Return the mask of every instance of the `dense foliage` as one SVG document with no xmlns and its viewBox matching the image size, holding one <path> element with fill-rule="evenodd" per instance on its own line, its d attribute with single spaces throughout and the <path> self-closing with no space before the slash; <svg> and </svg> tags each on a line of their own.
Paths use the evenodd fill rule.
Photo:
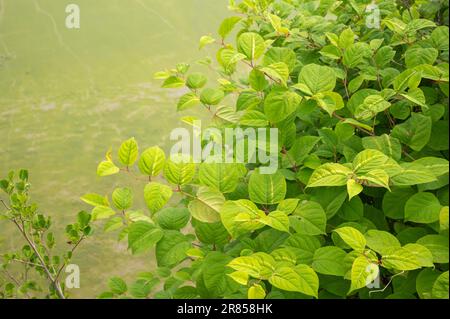
<svg viewBox="0 0 450 319">
<path fill-rule="evenodd" d="M 448 150 L 448 1 L 374 1 L 376 8 L 368 11 L 371 1 L 248 0 L 230 2 L 229 9 L 235 13 L 221 23 L 217 37 L 208 34 L 200 39 L 200 48 L 218 48 L 214 58 L 202 58 L 194 68 L 206 67 L 218 74 L 215 82 L 186 63 L 156 74 L 166 88 L 182 91 L 177 106 L 179 112 L 198 107 L 210 116 L 209 126 L 220 130 L 229 127 L 270 127 L 279 129 L 279 168 L 273 175 L 261 174 L 258 164 L 181 162 L 168 157 L 158 145 L 140 151 L 134 137 L 122 143 L 114 159 L 110 150 L 96 171 L 99 177 L 122 173 L 142 181 L 146 210 L 134 207 L 134 193 L 129 185 L 114 189 L 111 198 L 94 193 L 86 194 L 82 199 L 93 207 L 91 215 L 93 221 L 102 221 L 105 232 L 117 231 L 120 240 L 127 240 L 132 254 L 155 252 L 158 269 L 137 275 L 136 281 L 129 283 L 118 277 L 110 278 L 108 291 L 99 297 L 214 298 L 448 298 L 449 233 L 448 228 L 449 181 Z M 182 121 L 188 126 L 194 124 L 195 116 L 183 116 Z M 209 135 L 222 148 L 221 141 Z"/>
<path fill-rule="evenodd" d="M 157 73 L 156 77 L 164 80 L 163 88 L 186 88 L 178 103 L 178 112 L 198 106 L 211 114 L 210 126 L 220 129 L 231 127 L 278 127 L 280 167 L 274 175 L 262 175 L 257 165 L 176 162 L 155 145 L 138 155 L 138 143 L 132 138 L 121 145 L 118 155 L 122 168 L 115 165 L 110 155 L 97 167 L 100 176 L 123 172 L 149 176 L 143 191 L 149 214 L 131 209 L 133 194 L 128 187 L 115 189 L 112 195 L 113 206 L 109 206 L 106 198 L 91 194 L 83 198 L 96 206 L 92 213 L 93 220 L 106 219 L 105 230 L 121 229 L 120 238 L 127 238 L 130 249 L 135 255 L 155 248 L 158 270 L 140 275 L 130 287 L 120 278 L 111 278 L 109 291 L 101 297 L 121 296 L 171 298 L 355 298 L 448 298 L 448 181 L 448 5 L 443 1 L 375 1 L 381 19 L 379 29 L 366 1 L 296 1 L 246 0 L 238 4 L 231 0 L 229 8 L 237 14 L 225 19 L 220 26 L 217 39 L 210 35 L 201 38 L 200 47 L 217 46 L 216 63 L 208 57 L 198 62 L 218 72 L 217 84 L 211 83 L 203 72 L 191 72 L 188 64 L 179 64 L 173 69 Z M 184 116 L 183 123 L 192 124 L 196 117 Z M 173 207 L 163 208 L 172 199 Z M 165 180 L 154 179 L 162 173 Z M 125 214 L 120 218 L 115 208 Z"/>
</svg>

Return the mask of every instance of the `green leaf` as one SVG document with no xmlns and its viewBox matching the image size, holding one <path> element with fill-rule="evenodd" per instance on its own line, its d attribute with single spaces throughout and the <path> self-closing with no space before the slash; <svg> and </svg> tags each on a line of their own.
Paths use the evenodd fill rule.
<svg viewBox="0 0 450 319">
<path fill-rule="evenodd" d="M 143 299 L 147 298 L 150 293 L 152 289 L 154 284 L 155 284 L 154 281 L 140 280 L 134 282 L 130 285 L 129 290 L 130 295 L 134 298 Z"/>
<path fill-rule="evenodd" d="M 232 16 L 234 17 L 230 17 L 223 20 L 219 28 L 218 33 L 222 38 L 223 39 L 225 39 L 227 36 L 233 29 L 238 22 L 241 21 L 241 18 L 236 16 Z"/>
<path fill-rule="evenodd" d="M 279 80 L 285 86 L 289 78 L 289 69 L 287 65 L 283 62 L 276 62 L 260 69 L 263 72 L 270 78 L 272 79 Z"/>
<path fill-rule="evenodd" d="M 338 212 L 338 216 L 344 220 L 353 221 L 358 221 L 362 218 L 364 213 L 364 209 L 362 200 L 358 197 L 355 197 L 348 201 L 349 202 L 344 202 Z"/>
<path fill-rule="evenodd" d="M 315 251 L 313 259 L 312 268 L 318 273 L 326 275 L 340 276 L 344 276 L 347 270 L 344 263 L 344 259 L 346 255 L 345 251 L 337 247 L 333 246 L 328 246 L 320 248 Z"/>
<path fill-rule="evenodd" d="M 217 190 L 206 187 L 200 187 L 197 192 L 195 199 L 190 202 L 188 206 L 189 210 L 194 218 L 202 222 L 211 223 L 220 221 L 220 210 L 225 201 L 224 196 Z"/>
<path fill-rule="evenodd" d="M 124 225 L 123 220 L 121 217 L 112 217 L 114 218 L 110 218 L 105 224 L 103 229 L 105 232 L 106 233 L 114 231 L 121 228 Z"/>
<path fill-rule="evenodd" d="M 221 208 L 220 213 L 221 220 L 224 226 L 231 235 L 235 238 L 245 233 L 250 232 L 263 227 L 265 225 L 259 221 L 266 216 L 264 212 L 258 209 L 256 205 L 252 202 L 245 199 L 235 201 L 226 201 Z"/>
<path fill-rule="evenodd" d="M 380 151 L 386 155 L 392 158 L 397 161 L 401 159 L 401 144 L 399 140 L 390 136 L 386 134 L 382 134 L 381 136 L 374 136 L 366 137 L 362 138 L 362 143 L 365 149 L 374 149 Z"/>
<path fill-rule="evenodd" d="M 415 194 L 406 202 L 405 207 L 405 221 L 410 221 L 418 223 L 425 223 L 427 224 L 435 222 L 439 220 L 440 213 L 441 207 L 439 200 L 431 193 L 423 192 Z"/>
<path fill-rule="evenodd" d="M 130 139 L 122 143 L 119 149 L 118 154 L 119 159 L 122 164 L 128 166 L 126 167 L 133 165 L 136 160 L 138 156 L 138 145 L 134 138 L 130 138 Z"/>
<path fill-rule="evenodd" d="M 275 211 L 270 213 L 266 216 L 262 218 L 261 217 L 261 222 L 264 224 L 269 226 L 275 229 L 285 232 L 289 232 L 289 219 L 286 213 L 279 211 Z"/>
<path fill-rule="evenodd" d="M 336 76 L 334 70 L 331 68 L 326 66 L 322 66 L 315 64 L 308 64 L 303 67 L 299 75 L 299 84 L 304 84 L 311 94 L 312 95 L 316 94 L 320 92 L 330 92 L 334 90 L 336 83 Z"/>
<path fill-rule="evenodd" d="M 200 184 L 214 188 L 218 190 L 223 193 L 229 193 L 233 192 L 236 188 L 238 184 L 240 176 L 237 164 L 231 163 L 211 163 L 203 162 L 199 167 L 198 177 Z"/>
<path fill-rule="evenodd" d="M 421 271 L 417 277 L 416 282 L 416 289 L 420 299 L 431 299 L 432 297 L 432 291 L 433 285 L 440 274 L 441 273 L 434 269 L 425 269 Z"/>
<path fill-rule="evenodd" d="M 287 267 L 283 267 L 277 268 L 273 275 L 269 278 L 269 282 L 274 286 L 282 290 L 299 292 L 309 296 L 318 297 L 319 280 L 317 275 L 312 268 L 304 264 L 300 264 L 293 268 Z"/>
<path fill-rule="evenodd" d="M 199 45 L 199 49 L 203 49 L 206 45 L 214 43 L 216 40 L 210 36 L 203 36 L 200 38 Z"/>
<path fill-rule="evenodd" d="M 416 70 L 412 69 L 408 69 L 396 76 L 393 80 L 393 87 L 395 91 L 400 92 L 406 90 L 406 88 L 417 88 L 421 81 L 422 76 L 421 73 Z"/>
<path fill-rule="evenodd" d="M 165 161 L 165 155 L 162 149 L 156 146 L 146 149 L 141 155 L 138 164 L 139 170 L 144 174 L 151 176 L 156 176 L 163 170 Z"/>
<path fill-rule="evenodd" d="M 372 53 L 368 44 L 362 42 L 358 42 L 348 47 L 344 52 L 342 63 L 349 68 L 354 68 L 359 67 L 361 68 L 364 64 L 366 58 L 370 57 Z"/>
<path fill-rule="evenodd" d="M 432 289 L 432 297 L 438 299 L 449 299 L 449 271 L 447 271 L 439 275 L 439 276 L 434 283 Z"/>
<path fill-rule="evenodd" d="M 415 257 L 417 261 L 421 267 L 434 267 L 433 260 L 433 256 L 432 254 L 426 247 L 419 244 L 414 243 L 410 243 L 406 245 L 402 248 L 408 251 L 415 256 Z"/>
<path fill-rule="evenodd" d="M 340 36 L 339 34 L 339 39 L 338 44 L 340 48 L 345 49 L 349 48 L 354 43 L 355 39 L 355 35 L 351 28 L 348 28 L 341 32 Z"/>
<path fill-rule="evenodd" d="M 195 172 L 195 165 L 190 157 L 182 155 L 174 155 L 169 159 L 168 159 L 164 167 L 164 175 L 167 180 L 171 183 L 177 185 L 184 185 L 189 183 L 193 179 Z"/>
<path fill-rule="evenodd" d="M 263 60 L 263 64 L 264 66 L 268 66 L 275 63 L 281 62 L 285 63 L 288 67 L 290 73 L 293 69 L 294 70 L 297 60 L 296 54 L 295 53 L 292 49 L 284 47 L 271 47 L 265 54 Z"/>
<path fill-rule="evenodd" d="M 318 106 L 325 110 L 330 116 L 331 117 L 335 111 L 343 108 L 344 106 L 344 102 L 341 95 L 337 93 L 333 92 L 320 92 L 311 97 L 317 102 Z"/>
<path fill-rule="evenodd" d="M 144 198 L 148 208 L 152 213 L 154 213 L 159 210 L 165 205 L 167 204 L 168 200 L 172 197 L 173 191 L 169 186 L 155 182 L 151 182 L 146 185 L 144 189 Z"/>
<path fill-rule="evenodd" d="M 314 136 L 301 136 L 295 140 L 291 148 L 288 152 L 288 154 L 295 162 L 298 165 L 302 164 L 320 140 L 320 137 Z"/>
<path fill-rule="evenodd" d="M 153 217 L 155 221 L 160 227 L 164 229 L 175 230 L 180 230 L 186 226 L 190 219 L 190 214 L 188 209 L 184 208 L 175 208 L 171 207 L 158 211 Z"/>
<path fill-rule="evenodd" d="M 121 170 L 111 161 L 108 160 L 100 162 L 97 168 L 97 175 L 101 177 L 112 175 L 117 173 Z"/>
<path fill-rule="evenodd" d="M 246 111 L 240 119 L 239 121 L 240 125 L 254 127 L 265 127 L 269 125 L 269 122 L 265 114 L 261 112 L 254 110 L 248 110 L 250 111 Z"/>
<path fill-rule="evenodd" d="M 162 87 L 163 88 L 179 88 L 184 86 L 185 84 L 184 80 L 182 78 L 175 76 L 170 76 L 163 82 Z"/>
<path fill-rule="evenodd" d="M 259 34 L 252 32 L 245 32 L 247 33 L 242 33 L 239 37 L 237 41 L 237 47 L 239 52 L 244 54 L 249 60 L 255 60 L 262 56 L 266 48 L 264 40 Z"/>
<path fill-rule="evenodd" d="M 383 169 L 390 160 L 386 155 L 379 151 L 371 149 L 368 149 L 361 152 L 356 155 L 353 161 L 353 171 L 359 175 L 365 174 L 373 170 L 378 169 Z"/>
<path fill-rule="evenodd" d="M 431 34 L 431 39 L 434 47 L 439 50 L 448 50 L 449 44 L 449 27 L 447 26 L 437 26 L 439 27 L 435 28 Z"/>
<path fill-rule="evenodd" d="M 436 180 L 435 174 L 432 173 L 434 172 L 423 165 L 415 162 L 411 163 L 401 163 L 399 168 L 394 172 L 390 172 L 392 184 L 399 186 L 403 186 L 414 185 L 432 182 Z M 439 170 L 435 171 L 439 173 Z"/>
<path fill-rule="evenodd" d="M 80 199 L 86 203 L 93 206 L 109 206 L 108 198 L 105 196 L 100 195 L 95 193 L 90 193 L 82 196 Z"/>
<path fill-rule="evenodd" d="M 285 198 L 286 190 L 286 182 L 284 176 L 278 171 L 273 174 L 262 174 L 257 170 L 250 176 L 249 183 L 249 195 L 251 200 L 256 203 L 261 204 L 276 204 Z"/>
<path fill-rule="evenodd" d="M 224 97 L 224 92 L 219 89 L 207 88 L 203 90 L 202 91 L 200 95 L 200 100 L 203 104 L 210 105 L 216 105 L 220 103 Z"/>
<path fill-rule="evenodd" d="M 314 254 L 317 249 L 320 248 L 321 244 L 317 237 L 307 235 L 297 234 L 293 234 L 285 241 L 283 246 L 294 250 L 297 257 L 298 263 L 308 264 L 312 264 Z"/>
<path fill-rule="evenodd" d="M 202 284 L 197 284 L 197 288 L 204 286 L 206 289 L 206 295 L 213 298 L 229 293 L 230 289 L 233 289 L 231 285 L 234 283 L 230 277 L 228 276 L 229 270 L 226 266 L 230 260 L 232 258 L 220 252 L 210 252 L 206 257 L 203 262 L 202 267 Z"/>
<path fill-rule="evenodd" d="M 319 53 L 323 56 L 332 59 L 337 60 L 341 58 L 342 54 L 340 50 L 336 46 L 332 45 L 327 45 L 322 48 Z"/>
<path fill-rule="evenodd" d="M 179 264 L 181 262 L 187 257 L 186 253 L 189 248 L 191 248 L 191 243 L 190 238 L 177 231 L 172 230 L 168 230 L 164 232 L 163 237 L 157 242 L 156 247 L 156 259 L 159 267 L 172 267 Z"/>
<path fill-rule="evenodd" d="M 449 129 L 449 124 L 448 120 L 440 120 L 433 124 L 430 139 L 428 145 L 430 148 L 436 151 L 444 151 L 449 149 L 449 137 L 448 133 Z"/>
<path fill-rule="evenodd" d="M 186 86 L 192 89 L 197 89 L 201 88 L 206 84 L 207 80 L 206 76 L 204 74 L 197 72 L 196 72 L 189 74 L 186 80 Z"/>
<path fill-rule="evenodd" d="M 182 111 L 190 108 L 195 106 L 199 104 L 200 100 L 198 96 L 194 93 L 187 93 L 180 97 L 180 98 L 177 105 L 177 111 Z"/>
<path fill-rule="evenodd" d="M 130 221 L 134 222 L 139 221 L 143 221 L 152 222 L 152 221 L 143 211 L 137 210 L 139 211 L 129 211 L 125 212 L 125 217 Z"/>
<path fill-rule="evenodd" d="M 365 98 L 363 104 L 357 107 L 354 113 L 356 118 L 360 120 L 365 120 L 369 119 L 373 117 L 378 113 L 382 112 L 390 107 L 391 103 L 386 101 L 381 95 L 370 95 Z"/>
<path fill-rule="evenodd" d="M 270 277 L 273 273 L 275 269 L 275 261 L 272 256 L 262 252 L 258 252 L 249 256 L 243 256 L 235 258 L 227 265 L 235 270 L 247 273 L 250 276 L 259 279 L 266 279 Z"/>
<path fill-rule="evenodd" d="M 374 59 L 376 63 L 379 68 L 389 64 L 392 60 L 394 57 L 396 52 L 389 46 L 384 46 L 378 50 L 377 51 L 375 55 Z"/>
<path fill-rule="evenodd" d="M 127 285 L 123 279 L 119 277 L 113 277 L 109 279 L 108 284 L 110 290 L 115 294 L 121 295 L 127 292 Z"/>
<path fill-rule="evenodd" d="M 423 92 L 420 88 L 414 88 L 416 89 L 411 89 L 406 93 L 402 93 L 401 95 L 411 102 L 422 107 L 423 110 L 427 110 L 429 108 L 426 104 L 426 99 Z"/>
<path fill-rule="evenodd" d="M 417 258 L 415 254 L 412 253 L 407 249 L 400 247 L 396 247 L 388 250 L 383 254 L 382 259 L 382 264 L 385 268 L 398 270 L 403 271 L 407 271 L 416 269 L 421 268 L 421 265 Z"/>
<path fill-rule="evenodd" d="M 418 240 L 417 243 L 424 246 L 432 253 L 433 257 L 433 263 L 449 263 L 449 242 L 448 237 L 441 235 L 426 235 Z"/>
<path fill-rule="evenodd" d="M 424 157 L 414 161 L 415 162 L 412 163 L 421 165 L 432 172 L 435 176 L 440 176 L 449 173 L 449 161 L 443 158 L 433 157 Z"/>
<path fill-rule="evenodd" d="M 138 221 L 131 224 L 128 231 L 128 247 L 131 249 L 133 254 L 137 254 L 142 253 L 148 250 L 154 246 L 163 236 L 163 231 L 159 228 L 152 224 L 148 222 L 142 221 Z"/>
<path fill-rule="evenodd" d="M 255 68 L 250 72 L 249 77 L 249 83 L 252 89 L 253 89 L 257 91 L 263 91 L 269 84 L 269 83 L 266 78 L 265 73 L 261 70 Z"/>
<path fill-rule="evenodd" d="M 326 163 L 317 168 L 313 173 L 310 178 L 307 187 L 335 186 L 341 186 L 346 185 L 350 175 L 352 174 L 352 170 L 340 164 L 334 163 Z"/>
<path fill-rule="evenodd" d="M 351 271 L 351 284 L 350 289 L 348 293 L 349 294 L 356 290 L 367 286 L 371 283 L 378 277 L 379 271 L 379 267 L 375 264 L 370 261 L 368 257 L 364 256 L 360 256 L 353 260 Z"/>
<path fill-rule="evenodd" d="M 257 92 L 252 90 L 253 91 L 245 91 L 241 92 L 236 103 L 236 107 L 237 111 L 241 111 L 247 109 L 253 109 L 258 106 L 261 102 L 262 101 L 260 96 L 259 96 Z"/>
<path fill-rule="evenodd" d="M 202 243 L 207 244 L 213 244 L 217 246 L 226 244 L 229 240 L 229 235 L 227 231 L 221 222 L 213 223 L 204 223 L 194 219 L 193 218 L 192 223 L 195 229 L 195 233 L 197 237 Z"/>
<path fill-rule="evenodd" d="M 248 283 L 249 276 L 247 272 L 241 271 L 236 271 L 229 274 L 226 274 L 230 277 L 235 281 L 240 284 L 246 286 Z"/>
<path fill-rule="evenodd" d="M 392 136 L 398 138 L 402 143 L 406 144 L 416 151 L 419 151 L 429 142 L 431 134 L 432 122 L 430 117 L 415 113 L 412 113 L 411 117 L 405 122 L 397 125 L 393 128 L 392 132 Z"/>
<path fill-rule="evenodd" d="M 359 252 L 362 252 L 365 248 L 366 244 L 366 240 L 362 233 L 356 229 L 352 227 L 348 226 L 344 226 L 346 227 L 341 227 L 334 230 L 342 239 L 343 241 L 353 249 Z"/>
<path fill-rule="evenodd" d="M 285 199 L 280 202 L 277 207 L 277 211 L 281 211 L 287 214 L 288 215 L 294 212 L 294 211 L 298 205 L 299 201 L 299 199 L 295 198 L 291 199 Z"/>
<path fill-rule="evenodd" d="M 298 206 L 294 212 L 291 218 L 298 217 L 298 219 L 292 226 L 296 231 L 298 233 L 308 235 L 320 235 L 325 233 L 326 224 L 327 218 L 326 214 L 321 205 L 315 202 L 311 201 L 302 201 Z"/>
<path fill-rule="evenodd" d="M 414 47 L 414 46 L 407 49 L 405 53 L 405 62 L 407 68 L 413 68 L 416 66 L 423 64 L 428 64 L 433 65 L 438 56 L 439 52 L 434 48 L 430 48 Z"/>
<path fill-rule="evenodd" d="M 383 255 L 392 250 L 392 248 L 400 248 L 401 246 L 400 242 L 398 241 L 396 237 L 388 232 L 384 231 L 376 230 L 368 230 L 365 236 L 366 241 L 369 248 L 382 255 Z"/>
<path fill-rule="evenodd" d="M 351 200 L 353 197 L 358 195 L 359 194 L 363 191 L 363 186 L 354 180 L 353 179 L 349 179 L 347 182 L 347 191 L 349 196 L 349 200 Z"/>
<path fill-rule="evenodd" d="M 248 299 L 264 299 L 266 295 L 266 293 L 264 289 L 261 285 L 257 284 L 253 284 L 248 290 Z"/>
<path fill-rule="evenodd" d="M 441 208 L 439 220 L 440 224 L 440 230 L 441 232 L 450 230 L 449 229 L 449 207 L 447 206 Z"/>
<path fill-rule="evenodd" d="M 297 110 L 297 107 L 300 103 L 302 98 L 298 94 L 288 91 L 282 92 L 271 92 L 266 98 L 264 102 L 264 112 L 268 120 L 274 123 L 277 123 L 285 119 Z"/>
<path fill-rule="evenodd" d="M 236 113 L 233 107 L 229 106 L 218 106 L 214 115 L 213 122 L 214 120 L 215 125 L 220 125 L 224 124 L 226 125 L 238 123 L 239 117 Z"/>
<path fill-rule="evenodd" d="M 112 196 L 112 200 L 115 207 L 120 210 L 125 210 L 131 207 L 133 203 L 133 194 L 131 189 L 129 188 L 118 188 L 113 191 Z"/>
<path fill-rule="evenodd" d="M 104 219 L 106 219 L 116 214 L 116 212 L 109 207 L 103 206 L 96 206 L 92 211 L 92 221 Z"/>
<path fill-rule="evenodd" d="M 285 247 L 286 248 L 278 248 L 274 250 L 271 252 L 271 256 L 278 262 L 289 263 L 293 266 L 297 263 L 297 258 L 296 253 L 294 249 Z"/>
</svg>

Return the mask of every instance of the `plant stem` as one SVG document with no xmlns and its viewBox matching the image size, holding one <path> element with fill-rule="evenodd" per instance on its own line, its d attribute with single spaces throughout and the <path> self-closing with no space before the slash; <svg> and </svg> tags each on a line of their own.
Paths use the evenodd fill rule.
<svg viewBox="0 0 450 319">
<path fill-rule="evenodd" d="M 25 227 L 23 222 L 22 221 L 22 226 L 18 223 L 16 219 L 12 219 L 13 223 L 17 226 L 20 232 L 25 239 L 33 250 L 34 252 L 37 256 L 48 278 L 51 282 L 54 287 L 59 298 L 64 299 L 65 299 L 65 297 L 59 282 L 56 278 L 53 277 L 49 269 L 40 253 L 37 248 L 34 242 L 34 241 L 31 240 L 26 232 Z"/>
</svg>

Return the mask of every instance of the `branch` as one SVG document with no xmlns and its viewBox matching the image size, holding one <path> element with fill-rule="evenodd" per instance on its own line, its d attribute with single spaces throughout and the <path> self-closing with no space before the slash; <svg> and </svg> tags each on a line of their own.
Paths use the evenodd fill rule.
<svg viewBox="0 0 450 319">
<path fill-rule="evenodd" d="M 5 202 L 1 199 L 0 200 L 0 201 L 7 210 L 11 210 L 11 208 L 7 206 Z"/>
<path fill-rule="evenodd" d="M 5 269 L 3 269 L 4 274 L 18 286 L 19 286 L 23 285 L 13 276 Z M 31 299 L 31 296 L 26 292 L 23 293 L 29 298 L 27 299 Z"/>
<path fill-rule="evenodd" d="M 50 280 L 54 287 L 59 298 L 64 299 L 65 299 L 65 297 L 61 287 L 59 283 L 56 278 L 53 277 L 48 267 L 33 241 L 28 236 L 24 227 L 24 224 L 20 225 L 15 219 L 12 219 L 13 223 L 17 226 L 19 230 L 34 252 L 37 256 L 49 280 Z"/>
<path fill-rule="evenodd" d="M 72 248 L 70 251 L 71 254 L 73 254 L 73 253 L 77 248 L 82 241 L 83 240 L 85 239 L 84 235 L 80 237 L 80 238 L 77 242 Z M 67 264 L 67 262 L 64 262 L 62 266 L 59 269 L 55 277 L 55 280 L 59 280 L 60 275 L 62 271 L 65 267 Z"/>
<path fill-rule="evenodd" d="M 360 127 L 356 125 L 351 123 L 346 123 L 361 131 L 369 135 L 373 136 L 374 134 L 374 133 Z M 342 122 L 344 122 L 346 119 L 342 117 L 335 113 L 333 113 L 332 116 L 338 119 Z"/>
</svg>

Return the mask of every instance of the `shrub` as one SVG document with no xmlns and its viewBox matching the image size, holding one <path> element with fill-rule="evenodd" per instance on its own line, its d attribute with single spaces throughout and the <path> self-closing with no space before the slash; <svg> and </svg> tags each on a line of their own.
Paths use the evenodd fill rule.
<svg viewBox="0 0 450 319">
<path fill-rule="evenodd" d="M 66 226 L 65 231 L 69 248 L 61 254 L 61 247 L 57 250 L 57 238 L 51 230 L 52 222 L 50 217 L 40 212 L 36 203 L 30 203 L 29 193 L 31 185 L 29 181 L 29 175 L 27 170 L 21 170 L 17 172 L 11 171 L 6 179 L 0 180 L 0 189 L 9 196 L 7 202 L 0 198 L 0 219 L 9 221 L 25 243 L 21 249 L 0 255 L 3 260 L 0 264 L 0 298 L 56 298 L 65 299 L 67 295 L 66 286 L 62 278 L 65 271 L 70 269 L 66 268 L 70 263 L 76 250 L 85 239 L 93 233 L 90 225 L 91 217 L 89 213 L 82 211 L 78 213 L 76 222 Z"/>
<path fill-rule="evenodd" d="M 191 72 L 189 64 L 181 63 L 173 69 L 156 73 L 165 88 L 186 88 L 177 105 L 178 112 L 199 106 L 212 116 L 209 126 L 221 130 L 227 127 L 270 127 L 279 129 L 279 169 L 272 175 L 261 175 L 257 165 L 179 162 L 168 159 L 159 147 L 151 147 L 138 155 L 138 143 L 132 138 L 121 145 L 118 154 L 122 169 L 115 165 L 109 153 L 97 170 L 100 176 L 122 172 L 149 176 L 143 195 L 151 215 L 131 209 L 132 193 L 129 188 L 117 188 L 112 195 L 114 206 L 125 214 L 121 217 L 103 200 L 94 203 L 93 219 L 107 219 L 105 230 L 120 229 L 120 239 L 128 238 L 128 246 L 135 255 L 154 248 L 158 267 L 155 272 L 141 274 L 130 287 L 120 278 L 110 279 L 110 290 L 100 297 L 123 296 L 169 298 L 448 298 L 448 5 L 441 1 L 377 1 L 375 7 L 368 1 L 293 1 L 247 0 L 238 4 L 232 0 L 229 7 L 236 14 L 221 22 L 217 38 L 208 35 L 201 38 L 200 47 L 217 46 L 216 63 L 209 57 L 197 62 L 218 72 L 217 84 L 209 82 L 206 74 Z M 196 117 L 184 116 L 182 121 L 192 125 Z M 165 180 L 152 180 L 162 173 Z M 164 208 L 170 199 L 174 207 Z"/>
<path fill-rule="evenodd" d="M 154 271 L 139 274 L 131 285 L 118 277 L 110 278 L 108 291 L 99 297 L 215 298 L 448 298 L 448 53 L 448 3 L 444 1 L 405 1 L 379 0 L 374 7 L 370 1 L 246 0 L 239 3 L 231 0 L 228 8 L 236 14 L 221 22 L 217 38 L 207 34 L 200 39 L 200 48 L 217 46 L 216 62 L 207 57 L 197 62 L 217 72 L 217 83 L 208 82 L 206 73 L 192 72 L 189 64 L 179 63 L 176 68 L 156 73 L 165 88 L 185 88 L 177 104 L 178 111 L 199 107 L 211 116 L 210 126 L 220 130 L 230 127 L 269 127 L 279 129 L 279 168 L 273 175 L 261 174 L 258 165 L 180 162 L 168 157 L 157 145 L 140 152 L 134 137 L 121 144 L 116 160 L 109 151 L 96 172 L 102 176 L 124 173 L 143 182 L 143 195 L 149 214 L 133 206 L 133 191 L 128 187 L 116 188 L 112 193 L 112 206 L 106 196 L 87 194 L 82 199 L 93 207 L 92 220 L 104 220 L 104 231 L 119 231 L 119 240 L 127 240 L 132 254 L 146 253 L 154 249 L 158 268 Z M 196 117 L 183 116 L 183 123 L 193 124 Z"/>
</svg>

